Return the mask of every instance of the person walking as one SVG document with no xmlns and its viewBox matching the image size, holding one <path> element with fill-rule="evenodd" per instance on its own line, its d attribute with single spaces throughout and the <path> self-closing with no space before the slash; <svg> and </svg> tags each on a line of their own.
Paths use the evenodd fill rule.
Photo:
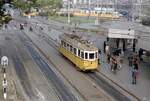
<svg viewBox="0 0 150 101">
<path fill-rule="evenodd" d="M 106 57 L 109 53 L 110 55 L 109 49 L 109 45 L 107 43 L 105 49 Z"/>
<path fill-rule="evenodd" d="M 33 31 L 32 27 L 30 26 L 29 30 L 30 28 L 30 31 Z"/>
<path fill-rule="evenodd" d="M 101 49 L 98 50 L 99 55 L 101 55 Z"/>
<path fill-rule="evenodd" d="M 114 71 L 116 72 L 118 64 L 117 65 L 117 60 L 115 58 L 114 63 Z"/>
<path fill-rule="evenodd" d="M 119 68 L 117 69 L 121 69 L 122 67 L 122 63 L 123 61 L 120 55 L 117 57 L 117 63 Z"/>
<path fill-rule="evenodd" d="M 133 59 L 132 72 L 132 84 L 136 84 L 137 82 L 137 77 L 139 66 L 138 60 L 135 56 Z"/>
<path fill-rule="evenodd" d="M 107 63 L 109 64 L 111 59 L 111 55 L 109 53 L 107 56 Z"/>
<path fill-rule="evenodd" d="M 131 54 L 128 58 L 128 63 L 129 67 L 132 67 L 133 56 Z"/>
<path fill-rule="evenodd" d="M 111 66 L 111 70 L 115 72 L 116 72 L 117 68 L 117 61 L 114 56 L 112 57 L 111 58 L 111 64 L 112 62 Z"/>
<path fill-rule="evenodd" d="M 98 53 L 98 64 L 100 64 L 100 60 L 101 54 L 101 50 L 99 48 Z"/>
<path fill-rule="evenodd" d="M 104 41 L 103 48 L 104 53 L 105 53 L 106 43 L 106 41 Z"/>
<path fill-rule="evenodd" d="M 143 60 L 142 56 L 143 54 L 143 50 L 140 48 L 138 52 L 139 58 L 141 62 Z"/>
</svg>

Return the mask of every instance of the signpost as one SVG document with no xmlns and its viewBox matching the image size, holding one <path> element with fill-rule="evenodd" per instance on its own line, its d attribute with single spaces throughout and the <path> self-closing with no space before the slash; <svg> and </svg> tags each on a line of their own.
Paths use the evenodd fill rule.
<svg viewBox="0 0 150 101">
<path fill-rule="evenodd" d="M 8 64 L 8 57 L 7 56 L 3 56 L 1 59 L 1 65 L 3 66 L 7 66 Z"/>
<path fill-rule="evenodd" d="M 2 68 L 4 76 L 4 80 L 2 82 L 3 92 L 3 96 L 6 101 L 7 98 L 7 89 L 6 91 L 7 87 L 6 72 L 6 66 L 8 66 L 8 57 L 7 56 L 3 56 L 1 59 L 1 64 L 3 68 Z"/>
</svg>

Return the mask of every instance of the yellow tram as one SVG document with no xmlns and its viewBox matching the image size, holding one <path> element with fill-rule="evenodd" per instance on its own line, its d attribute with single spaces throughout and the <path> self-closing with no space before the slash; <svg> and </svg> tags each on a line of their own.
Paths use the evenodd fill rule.
<svg viewBox="0 0 150 101">
<path fill-rule="evenodd" d="M 87 40 L 82 40 L 79 36 L 71 34 L 62 34 L 61 36 L 60 34 L 60 39 L 61 43 L 59 48 L 59 52 L 68 59 L 74 64 L 75 64 L 78 69 L 79 67 L 79 70 L 86 71 L 96 70 L 98 65 L 98 47 L 97 49 L 94 45 L 90 44 Z"/>
</svg>

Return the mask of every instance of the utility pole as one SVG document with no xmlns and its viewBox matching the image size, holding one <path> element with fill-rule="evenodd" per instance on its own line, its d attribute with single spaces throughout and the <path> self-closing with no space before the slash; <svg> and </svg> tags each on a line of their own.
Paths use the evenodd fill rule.
<svg viewBox="0 0 150 101">
<path fill-rule="evenodd" d="M 116 0 L 114 0 L 114 8 L 116 12 L 117 10 L 116 11 L 117 8 L 117 4 Z"/>
<path fill-rule="evenodd" d="M 142 0 L 138 0 L 138 4 L 140 5 L 139 10 L 139 19 L 141 22 L 142 16 Z"/>
<path fill-rule="evenodd" d="M 91 8 L 91 0 L 89 0 L 88 3 L 89 8 Z"/>
<path fill-rule="evenodd" d="M 70 24 L 70 0 L 68 0 L 67 4 L 68 2 L 68 24 Z"/>
</svg>

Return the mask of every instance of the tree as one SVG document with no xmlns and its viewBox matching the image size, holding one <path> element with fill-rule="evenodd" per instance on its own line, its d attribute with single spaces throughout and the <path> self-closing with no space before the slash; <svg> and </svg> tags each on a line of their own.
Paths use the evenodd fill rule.
<svg viewBox="0 0 150 101">
<path fill-rule="evenodd" d="M 0 10 L 2 6 L 3 6 L 4 2 L 3 0 L 0 0 Z"/>
<path fill-rule="evenodd" d="M 43 10 L 46 14 L 43 15 L 54 15 L 58 9 L 62 7 L 62 0 L 37 0 L 36 2 L 36 6 L 37 4 L 39 8 L 43 9 Z"/>
<path fill-rule="evenodd" d="M 55 8 L 60 8 L 62 4 L 62 0 L 36 0 L 36 4 L 40 6 L 41 7 L 49 6 L 54 9 L 54 8 L 57 9 Z"/>
<path fill-rule="evenodd" d="M 2 10 L 2 7 L 5 2 L 4 1 L 0 1 L 0 23 L 4 24 L 5 23 L 10 23 L 8 22 L 12 20 L 12 19 L 11 15 L 7 14 L 4 14 L 4 10 Z"/>
<path fill-rule="evenodd" d="M 26 1 L 20 0 L 14 0 L 13 2 L 14 6 L 23 10 L 29 9 L 30 8 L 30 4 L 25 2 Z"/>
</svg>

